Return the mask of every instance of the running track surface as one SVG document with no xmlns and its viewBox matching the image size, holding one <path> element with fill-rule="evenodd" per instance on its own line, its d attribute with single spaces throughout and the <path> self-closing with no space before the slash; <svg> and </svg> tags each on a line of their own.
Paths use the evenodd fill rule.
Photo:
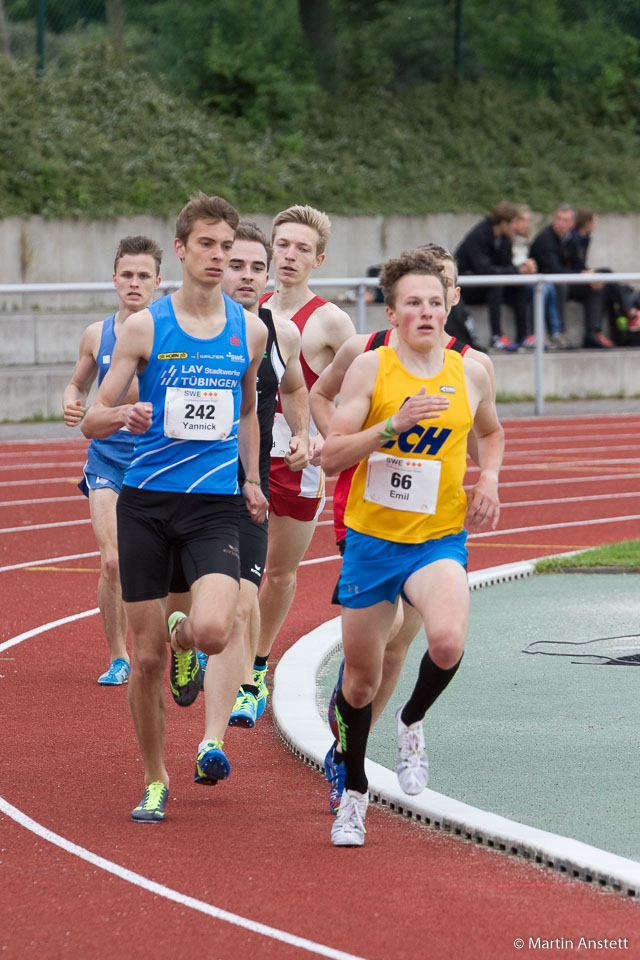
<svg viewBox="0 0 640 960">
<path fill-rule="evenodd" d="M 195 749 L 203 730 L 203 702 L 181 711 L 168 697 L 166 754 L 172 781 L 166 821 L 160 825 L 136 825 L 128 819 L 142 792 L 142 771 L 123 689 L 99 689 L 94 680 L 104 668 L 106 648 L 96 614 L 38 631 L 41 626 L 94 609 L 98 565 L 86 502 L 74 486 L 84 462 L 85 441 L 72 440 L 0 445 L 0 578 L 3 616 L 0 637 L 1 712 L 0 953 L 1 958 L 147 958 L 179 955 L 238 960 L 324 956 L 392 960 L 508 958 L 527 952 L 530 938 L 574 940 L 573 956 L 591 956 L 593 951 L 578 949 L 579 938 L 628 940 L 621 954 L 640 958 L 640 911 L 638 903 L 370 807 L 365 848 L 335 850 L 331 845 L 326 782 L 282 747 L 268 711 L 254 731 L 230 730 L 225 742 L 233 767 L 229 781 L 209 789 L 192 783 Z M 502 515 L 498 531 L 470 537 L 470 570 L 640 536 L 640 415 L 615 416 L 506 421 L 507 449 L 501 480 Z M 335 558 L 329 503 L 299 574 L 296 600 L 275 647 L 270 667 L 299 636 L 336 614 L 329 601 L 339 565 Z M 9 647 L 6 641 L 32 631 L 31 637 Z M 514 948 L 516 938 L 525 940 L 524 951 Z"/>
</svg>

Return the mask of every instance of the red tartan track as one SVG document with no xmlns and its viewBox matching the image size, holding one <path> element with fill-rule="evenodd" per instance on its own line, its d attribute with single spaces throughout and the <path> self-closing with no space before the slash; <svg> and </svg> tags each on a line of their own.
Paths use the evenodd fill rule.
<svg viewBox="0 0 640 960">
<path fill-rule="evenodd" d="M 182 711 L 168 698 L 167 759 L 172 781 L 166 823 L 142 826 L 128 820 L 142 790 L 142 772 L 124 689 L 99 688 L 94 680 L 104 667 L 106 649 L 97 615 L 46 629 L 3 650 L 6 640 L 96 607 L 97 558 L 96 549 L 85 500 L 76 489 L 87 445 L 74 439 L 0 444 L 0 580 L 3 616 L 0 636 L 1 770 L 0 853 L 0 957 L 80 960 L 185 956 L 231 960 L 325 956 L 391 960 L 500 960 L 530 953 L 529 938 L 574 940 L 573 957 L 608 952 L 577 948 L 580 939 L 628 938 L 624 957 L 640 957 L 640 909 L 629 898 L 590 886 L 371 807 L 365 848 L 335 850 L 331 845 L 326 783 L 284 748 L 273 727 L 269 708 L 254 731 L 231 729 L 224 744 L 233 765 L 230 780 L 210 789 L 192 783 L 195 748 L 202 736 L 202 700 Z M 502 477 L 500 530 L 470 539 L 470 570 L 640 536 L 640 415 L 506 421 L 507 449 Z M 295 603 L 277 642 L 270 668 L 298 637 L 336 614 L 329 603 L 338 561 L 302 565 Z M 335 556 L 329 503 L 305 560 Z M 90 863 L 10 816 L 7 805 L 95 857 Z M 145 887 L 107 871 L 96 857 L 135 873 Z M 183 898 L 180 903 L 149 883 L 159 884 Z M 526 941 L 523 951 L 513 947 L 516 937 Z M 245 921 L 266 925 L 259 933 Z"/>
</svg>

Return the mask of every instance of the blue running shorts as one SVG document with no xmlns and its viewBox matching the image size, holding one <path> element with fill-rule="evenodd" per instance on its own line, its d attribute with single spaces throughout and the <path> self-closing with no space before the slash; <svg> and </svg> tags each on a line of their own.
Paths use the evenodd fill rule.
<svg viewBox="0 0 640 960">
<path fill-rule="evenodd" d="M 366 608 L 383 601 L 394 603 L 399 595 L 403 595 L 402 589 L 407 579 L 416 571 L 438 560 L 451 559 L 467 567 L 466 531 L 421 543 L 398 543 L 367 535 L 348 529 L 342 568 L 338 585 L 338 595 L 341 605 L 352 608 Z"/>
<path fill-rule="evenodd" d="M 90 490 L 97 490 L 109 488 L 119 494 L 122 486 L 126 465 L 121 465 L 102 456 L 90 445 L 87 452 L 87 460 L 83 469 L 83 477 L 78 486 L 82 493 L 88 498 Z"/>
</svg>

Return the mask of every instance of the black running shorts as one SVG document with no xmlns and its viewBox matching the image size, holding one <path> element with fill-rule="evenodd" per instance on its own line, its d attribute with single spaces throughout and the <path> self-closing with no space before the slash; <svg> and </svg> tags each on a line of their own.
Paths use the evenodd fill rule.
<svg viewBox="0 0 640 960">
<path fill-rule="evenodd" d="M 268 530 L 267 519 L 261 524 L 255 523 L 251 518 L 244 502 L 239 507 L 240 578 L 252 582 L 259 588 L 264 571 L 267 551 L 267 542 Z M 182 568 L 179 552 L 175 551 L 173 555 L 173 569 L 170 582 L 170 593 L 181 593 L 188 592 L 190 588 Z"/>
<path fill-rule="evenodd" d="M 152 491 L 123 486 L 117 504 L 117 520 L 120 575 L 123 599 L 127 602 L 137 602 L 165 597 L 169 591 L 174 551 L 179 557 L 188 589 L 194 581 L 207 574 L 225 574 L 239 582 L 240 574 L 238 520 L 242 497 L 238 495 L 222 495 Z"/>
<path fill-rule="evenodd" d="M 264 572 L 264 565 L 267 558 L 267 520 L 262 523 L 254 523 L 245 505 L 241 502 L 239 517 L 240 551 L 240 580 L 248 580 L 259 588 Z M 173 559 L 173 569 L 169 586 L 170 593 L 188 593 L 189 585 L 183 571 L 179 552 L 174 550 Z"/>
</svg>

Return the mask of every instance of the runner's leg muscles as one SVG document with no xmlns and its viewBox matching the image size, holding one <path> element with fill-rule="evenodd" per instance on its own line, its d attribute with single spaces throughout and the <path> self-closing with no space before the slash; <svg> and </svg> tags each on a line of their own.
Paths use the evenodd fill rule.
<svg viewBox="0 0 640 960">
<path fill-rule="evenodd" d="M 398 611 L 391 632 L 391 637 L 385 648 L 383 661 L 382 674 L 379 687 L 372 703 L 372 712 L 371 725 L 375 724 L 381 715 L 396 687 L 403 668 L 410 645 L 422 626 L 422 618 L 418 611 L 409 604 L 402 600 L 398 607 Z"/>
<path fill-rule="evenodd" d="M 99 490 L 89 490 L 89 502 L 92 526 L 100 552 L 101 562 L 101 569 L 97 593 L 103 627 L 109 648 L 111 662 L 119 658 L 129 660 L 126 646 L 127 628 L 127 616 L 121 593 L 118 557 L 116 515 L 117 492 L 109 488 Z"/>
<path fill-rule="evenodd" d="M 129 677 L 128 692 L 129 704 L 145 768 L 145 785 L 160 780 L 168 785 L 169 781 L 163 758 L 166 705 L 163 687 L 163 680 L 167 659 L 167 630 L 164 612 L 164 599 L 127 603 L 127 611 L 132 637 L 132 669 Z"/>
<path fill-rule="evenodd" d="M 367 740 L 371 723 L 371 704 L 381 680 L 384 648 L 396 614 L 396 606 L 386 602 L 382 602 L 361 610 L 343 607 L 342 616 L 343 645 L 345 660 L 343 683 L 336 700 L 336 714 L 346 771 L 345 788 L 366 792 L 367 782 L 364 767 Z"/>
<path fill-rule="evenodd" d="M 402 712 L 402 721 L 408 725 L 422 719 L 427 711 L 446 687 L 455 674 L 462 657 L 466 635 L 469 607 L 469 592 L 466 572 L 460 564 L 450 559 L 441 559 L 415 572 L 407 581 L 404 588 L 406 595 L 422 615 L 428 640 L 428 651 L 423 657 L 415 687 Z"/>
<path fill-rule="evenodd" d="M 214 655 L 221 652 L 227 644 L 232 630 L 239 591 L 238 582 L 231 576 L 216 573 L 203 575 L 191 585 L 191 610 L 187 619 L 179 620 L 172 637 L 172 644 L 179 649 L 188 650 L 194 647 L 208 655 Z"/>
<path fill-rule="evenodd" d="M 309 545 L 316 526 L 316 520 L 306 521 L 295 520 L 290 517 L 271 514 L 269 518 L 268 547 L 265 574 L 259 596 L 261 624 L 257 653 L 264 657 L 268 657 L 276 637 L 285 619 L 295 595 L 297 568 Z"/>
</svg>

